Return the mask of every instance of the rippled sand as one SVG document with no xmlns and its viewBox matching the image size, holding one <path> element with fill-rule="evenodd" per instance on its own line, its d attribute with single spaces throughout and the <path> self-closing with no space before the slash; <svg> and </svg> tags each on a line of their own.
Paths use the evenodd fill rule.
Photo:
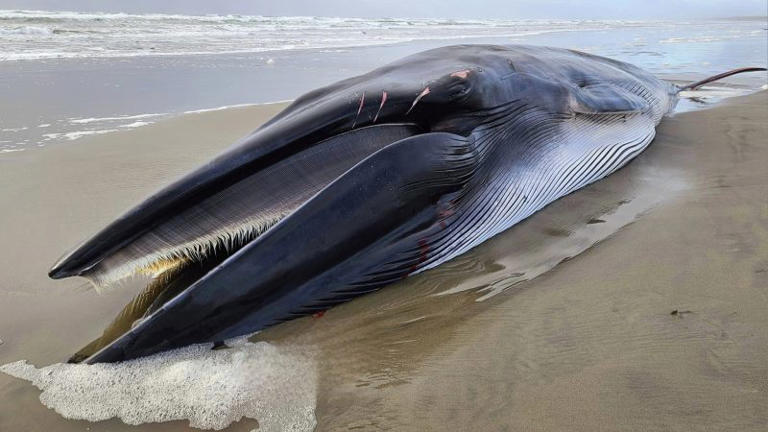
<svg viewBox="0 0 768 432">
<path fill-rule="evenodd" d="M 764 431 L 768 419 L 768 93 L 762 92 L 716 108 L 667 118 L 659 128 L 656 142 L 630 165 L 606 179 L 554 203 L 525 222 L 443 266 L 326 312 L 273 328 L 252 338 L 280 346 L 303 346 L 316 360 L 318 379 L 316 416 L 318 430 L 540 430 L 544 431 L 691 430 Z M 0 159 L 0 241 L 5 246 L 0 255 L 0 364 L 26 358 L 38 366 L 60 362 L 97 335 L 133 293 L 129 288 L 98 296 L 81 281 L 48 281 L 44 274 L 59 255 L 148 193 L 201 162 L 280 109 L 274 105 L 192 115 L 131 131 L 90 138 L 38 152 L 13 153 Z M 114 419 L 96 423 L 65 420 L 39 403 L 37 388 L 0 373 L 0 430 L 137 430 Z M 186 421 L 141 426 L 142 430 L 185 430 Z M 245 418 L 229 430 L 251 430 L 257 422 Z"/>
</svg>

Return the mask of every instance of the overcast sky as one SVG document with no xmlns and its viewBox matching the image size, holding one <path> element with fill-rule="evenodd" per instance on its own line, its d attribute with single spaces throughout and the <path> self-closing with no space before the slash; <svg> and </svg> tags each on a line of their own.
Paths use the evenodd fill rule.
<svg viewBox="0 0 768 432">
<path fill-rule="evenodd" d="M 285 15 L 376 17 L 435 17 L 458 18 L 555 18 L 594 19 L 609 18 L 632 19 L 665 18 L 697 18 L 756 15 L 767 15 L 768 0 L 532 0 L 355 0 L 351 1 L 333 0 L 0 0 L 0 9 L 30 9 L 143 13 L 222 14 Z"/>
</svg>

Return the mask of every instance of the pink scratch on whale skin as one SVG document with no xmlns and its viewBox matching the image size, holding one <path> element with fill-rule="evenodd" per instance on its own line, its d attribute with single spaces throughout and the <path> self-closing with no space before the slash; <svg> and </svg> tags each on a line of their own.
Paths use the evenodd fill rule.
<svg viewBox="0 0 768 432">
<path fill-rule="evenodd" d="M 431 88 L 427 87 L 416 97 L 411 106 L 406 113 L 406 115 L 408 115 L 420 100 L 424 97 L 430 93 L 430 89 Z"/>
<path fill-rule="evenodd" d="M 469 69 L 464 69 L 466 70 L 462 70 L 454 72 L 449 76 L 453 77 L 457 77 L 462 79 L 466 79 L 471 72 L 471 70 Z"/>
<path fill-rule="evenodd" d="M 364 105 L 365 95 L 365 93 L 363 93 L 361 97 L 359 105 L 355 119 L 353 122 L 352 128 L 354 128 Z"/>
<path fill-rule="evenodd" d="M 373 122 L 374 124 L 377 120 L 381 110 L 383 107 L 387 99 L 387 92 L 385 91 L 382 92 L 382 97 L 380 105 L 376 114 L 373 120 Z"/>
</svg>

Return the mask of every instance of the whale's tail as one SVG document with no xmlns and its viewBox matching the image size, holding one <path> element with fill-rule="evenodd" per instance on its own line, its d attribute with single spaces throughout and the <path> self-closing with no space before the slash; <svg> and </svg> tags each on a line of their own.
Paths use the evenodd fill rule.
<svg viewBox="0 0 768 432">
<path fill-rule="evenodd" d="M 731 70 L 723 73 L 718 74 L 690 84 L 684 86 L 679 88 L 678 92 L 686 90 L 693 90 L 699 87 L 709 83 L 715 81 L 740 73 L 762 71 L 766 71 L 767 69 L 763 67 L 745 67 Z"/>
</svg>

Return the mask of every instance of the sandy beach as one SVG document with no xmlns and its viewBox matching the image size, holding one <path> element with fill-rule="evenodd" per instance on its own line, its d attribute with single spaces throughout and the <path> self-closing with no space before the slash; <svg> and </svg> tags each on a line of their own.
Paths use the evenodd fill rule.
<svg viewBox="0 0 768 432">
<path fill-rule="evenodd" d="M 253 340 L 307 352 L 316 371 L 316 430 L 446 430 L 619 431 L 764 430 L 768 422 L 768 231 L 768 92 L 732 99 L 712 109 L 679 114 L 663 120 L 653 145 L 628 166 L 605 179 L 557 201 L 519 225 L 445 265 L 330 310 L 323 315 L 290 322 L 253 336 Z M 0 154 L 0 242 L 4 245 L 0 258 L 0 365 L 23 359 L 38 366 L 61 362 L 98 335 L 135 292 L 129 285 L 99 295 L 82 280 L 49 281 L 45 273 L 58 257 L 145 196 L 213 156 L 285 107 L 280 103 L 184 115 L 141 128 L 85 138 L 43 150 Z M 0 431 L 136 430 L 116 419 L 94 423 L 65 419 L 39 402 L 40 391 L 28 383 L 0 373 Z M 142 430 L 187 430 L 186 420 L 142 425 Z M 260 422 L 244 418 L 226 430 L 253 430 Z"/>
</svg>

